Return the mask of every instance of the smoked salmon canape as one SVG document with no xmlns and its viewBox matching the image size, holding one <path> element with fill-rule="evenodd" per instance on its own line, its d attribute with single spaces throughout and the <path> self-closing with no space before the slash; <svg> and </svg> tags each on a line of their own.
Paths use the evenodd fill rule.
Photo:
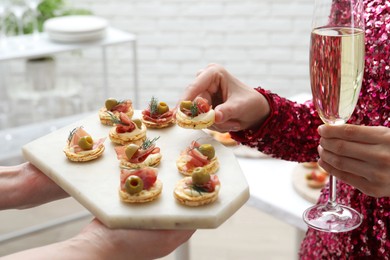
<svg viewBox="0 0 390 260">
<path fill-rule="evenodd" d="M 147 167 L 139 169 L 121 169 L 120 176 L 120 185 L 119 192 L 120 200 L 127 203 L 143 203 L 152 201 L 158 198 L 162 191 L 163 185 L 161 181 L 157 177 L 157 169 L 150 167 Z"/>
<path fill-rule="evenodd" d="M 142 111 L 142 118 L 141 118 L 144 124 L 149 128 L 165 128 L 170 126 L 174 124 L 175 122 L 173 111 L 169 107 L 165 102 L 160 102 L 154 97 L 152 97 L 150 102 L 148 108 Z"/>
<path fill-rule="evenodd" d="M 159 165 L 163 154 L 160 153 L 160 148 L 156 146 L 156 141 L 160 138 L 158 137 L 151 139 L 151 140 L 147 138 L 142 144 L 143 145 L 130 144 L 122 146 L 116 146 L 115 149 L 117 156 L 118 160 L 120 160 L 120 168 L 126 168 L 135 169 L 147 167 L 155 167 Z"/>
<path fill-rule="evenodd" d="M 173 195 L 178 202 L 184 205 L 192 207 L 196 207 L 212 203 L 217 200 L 219 192 L 221 185 L 219 179 L 217 175 L 211 175 L 204 170 L 204 169 L 200 167 L 195 169 L 191 177 L 186 177 L 178 181 L 174 189 Z"/>
<path fill-rule="evenodd" d="M 307 185 L 311 188 L 316 189 L 320 189 L 324 187 L 328 181 L 328 173 L 319 169 L 312 169 L 310 172 L 305 175 Z"/>
<path fill-rule="evenodd" d="M 125 113 L 130 119 L 132 118 L 134 114 L 134 110 L 132 105 L 132 101 L 130 99 L 119 101 L 118 100 L 113 98 L 110 98 L 105 101 L 105 105 L 99 110 L 99 118 L 102 124 L 105 125 L 112 126 L 113 124 L 112 115 L 119 119 L 119 114 L 121 113 Z"/>
<path fill-rule="evenodd" d="M 195 141 L 193 141 L 189 147 L 182 151 L 179 157 L 176 162 L 176 165 L 180 173 L 186 176 L 191 176 L 195 168 L 200 168 L 204 169 L 206 173 L 213 174 L 217 172 L 219 168 L 219 162 L 217 156 L 215 155 L 215 151 L 214 147 L 210 144 L 201 144 Z"/>
<path fill-rule="evenodd" d="M 68 137 L 67 143 L 63 151 L 69 160 L 77 162 L 81 162 L 90 161 L 95 159 L 102 155 L 105 149 L 104 142 L 106 138 L 102 138 L 95 140 L 81 127 L 75 127 L 70 133 Z"/>
<path fill-rule="evenodd" d="M 229 132 L 222 133 L 217 131 L 208 130 L 208 132 L 215 140 L 219 142 L 225 146 L 237 146 L 238 144 L 238 142 L 233 139 L 232 138 Z"/>
<path fill-rule="evenodd" d="M 142 145 L 146 138 L 146 133 L 147 129 L 140 119 L 131 119 L 124 113 L 120 112 L 118 118 L 114 114 L 110 113 L 112 121 L 114 126 L 110 129 L 109 133 L 109 137 L 112 142 L 117 144 L 124 145 L 132 143 L 138 145 Z"/>
<path fill-rule="evenodd" d="M 316 162 L 303 162 L 302 165 L 306 168 L 310 168 L 314 169 L 318 167 L 318 163 Z"/>
<path fill-rule="evenodd" d="M 212 108 L 208 103 L 206 99 L 200 97 L 196 97 L 193 101 L 185 100 L 186 101 L 181 101 L 180 106 L 176 111 L 176 123 L 181 127 L 191 129 L 204 129 L 209 127 L 214 124 L 215 120 L 215 112 Z"/>
</svg>

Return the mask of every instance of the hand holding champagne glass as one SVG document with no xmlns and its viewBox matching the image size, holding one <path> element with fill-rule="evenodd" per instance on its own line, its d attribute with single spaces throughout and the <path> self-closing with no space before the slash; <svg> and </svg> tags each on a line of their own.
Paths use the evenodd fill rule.
<svg viewBox="0 0 390 260">
<path fill-rule="evenodd" d="M 320 117 L 325 124 L 345 124 L 353 112 L 359 96 L 363 76 L 364 62 L 364 35 L 363 4 L 362 0 L 348 0 L 342 5 L 333 0 L 315 0 L 310 49 L 310 73 L 313 102 Z M 359 226 L 362 221 L 362 216 L 355 209 L 336 203 L 336 178 L 330 175 L 329 184 L 329 195 L 328 202 L 324 205 L 316 205 L 306 210 L 303 216 L 304 220 L 309 226 L 318 230 L 330 232 L 343 232 L 351 230 Z"/>
</svg>

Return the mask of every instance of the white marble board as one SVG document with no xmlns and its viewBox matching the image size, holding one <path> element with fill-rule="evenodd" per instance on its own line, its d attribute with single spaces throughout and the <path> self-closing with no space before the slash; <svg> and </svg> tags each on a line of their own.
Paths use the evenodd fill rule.
<svg viewBox="0 0 390 260">
<path fill-rule="evenodd" d="M 156 130 L 148 129 L 147 134 L 148 138 L 160 137 L 156 145 L 161 148 L 162 160 L 158 168 L 158 177 L 163 183 L 163 191 L 159 198 L 155 201 L 138 205 L 122 203 L 118 194 L 120 170 L 113 144 L 108 137 L 108 133 L 111 127 L 102 125 L 99 120 L 98 115 L 92 115 L 33 141 L 23 146 L 23 154 L 26 159 L 31 162 L 78 201 L 108 227 L 113 228 L 180 229 L 206 229 L 217 228 L 238 210 L 249 198 L 249 186 L 232 151 L 215 141 L 202 131 L 181 128 L 177 126 Z M 183 177 L 177 170 L 175 162 L 179 155 L 193 140 L 197 140 L 201 143 L 210 143 L 214 145 L 221 166 L 217 173 L 221 183 L 221 187 L 218 200 L 212 204 L 193 208 L 181 205 L 173 198 L 173 190 L 176 182 Z M 77 163 L 69 161 L 63 152 L 69 132 L 77 126 L 82 126 L 95 139 L 102 137 L 107 137 L 105 144 L 106 149 L 101 158 L 89 162 Z M 136 111 L 134 118 L 140 117 L 140 111 Z"/>
</svg>

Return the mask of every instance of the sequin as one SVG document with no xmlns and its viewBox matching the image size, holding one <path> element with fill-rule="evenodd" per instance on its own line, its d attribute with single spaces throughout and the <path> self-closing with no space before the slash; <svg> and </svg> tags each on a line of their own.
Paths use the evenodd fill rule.
<svg viewBox="0 0 390 260">
<path fill-rule="evenodd" d="M 360 227 L 349 232 L 341 233 L 327 233 L 309 229 L 301 247 L 299 257 L 303 259 L 390 259 L 390 244 L 387 240 L 390 234 L 390 198 L 373 198 L 364 194 L 339 180 L 338 185 L 338 202 L 351 206 L 363 214 L 364 220 Z M 301 162 L 308 161 L 314 161 L 318 158 L 317 147 L 319 140 L 316 128 L 322 123 L 311 101 L 300 104 L 290 101 L 260 87 L 255 89 L 267 98 L 271 109 L 270 115 L 259 130 L 246 130 L 238 132 L 231 132 L 232 137 L 244 144 L 258 149 L 263 152 L 282 159 Z M 375 126 L 381 125 L 389 127 L 390 111 L 390 73 L 389 69 L 390 55 L 390 2 L 383 0 L 363 0 L 365 7 L 366 36 L 365 40 L 366 44 L 365 69 L 362 89 L 357 106 L 349 122 L 356 124 Z M 320 204 L 326 202 L 329 192 L 324 188 L 319 199 Z M 345 0 L 334 0 L 338 8 L 342 8 L 345 3 Z M 348 19 L 339 12 L 334 19 Z"/>
</svg>

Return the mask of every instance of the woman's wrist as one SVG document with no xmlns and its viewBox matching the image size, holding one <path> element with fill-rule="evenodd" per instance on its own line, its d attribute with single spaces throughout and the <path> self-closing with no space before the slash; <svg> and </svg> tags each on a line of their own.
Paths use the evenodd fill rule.
<svg viewBox="0 0 390 260">
<path fill-rule="evenodd" d="M 95 236 L 90 236 L 87 234 L 82 233 L 64 242 L 63 244 L 65 252 L 70 252 L 71 256 L 75 257 L 67 257 L 63 259 L 70 259 L 101 260 L 115 258 L 112 251 L 106 246 L 107 242 L 103 238 L 99 239 Z"/>
<path fill-rule="evenodd" d="M 257 93 L 258 99 L 259 101 L 256 109 L 259 114 L 259 119 L 255 125 L 250 128 L 254 129 L 253 128 L 257 129 L 261 127 L 261 126 L 267 119 L 270 115 L 271 110 L 267 99 L 263 94 Z"/>
<path fill-rule="evenodd" d="M 69 195 L 34 166 L 32 164 L 27 162 L 16 166 L 8 167 L 0 167 L 0 181 L 2 184 L 0 187 L 0 206 L 0 210 L 9 209 L 23 209 L 32 207 L 55 200 L 67 197 Z"/>
<path fill-rule="evenodd" d="M 260 128 L 270 115 L 270 107 L 267 98 L 262 94 L 253 89 L 251 91 L 255 92 L 246 100 L 247 105 L 245 111 L 247 112 L 242 117 L 247 120 L 243 121 L 248 123 L 245 125 L 243 125 L 245 131 L 250 129 L 255 131 Z"/>
<path fill-rule="evenodd" d="M 2 185 L 0 185 L 0 210 L 8 209 L 17 208 L 20 203 L 20 193 L 19 189 L 18 184 L 21 180 L 20 174 L 23 168 L 23 165 L 18 165 L 16 166 L 4 167 L 0 167 L 0 181 Z"/>
<path fill-rule="evenodd" d="M 85 237 L 78 235 L 76 237 L 60 242 L 36 248 L 30 249 L 6 256 L 1 259 L 8 260 L 26 259 L 33 260 L 50 260 L 54 259 L 59 260 L 76 260 L 80 259 L 87 260 L 98 260 L 111 259 L 104 250 L 97 247 L 90 241 Z"/>
</svg>

